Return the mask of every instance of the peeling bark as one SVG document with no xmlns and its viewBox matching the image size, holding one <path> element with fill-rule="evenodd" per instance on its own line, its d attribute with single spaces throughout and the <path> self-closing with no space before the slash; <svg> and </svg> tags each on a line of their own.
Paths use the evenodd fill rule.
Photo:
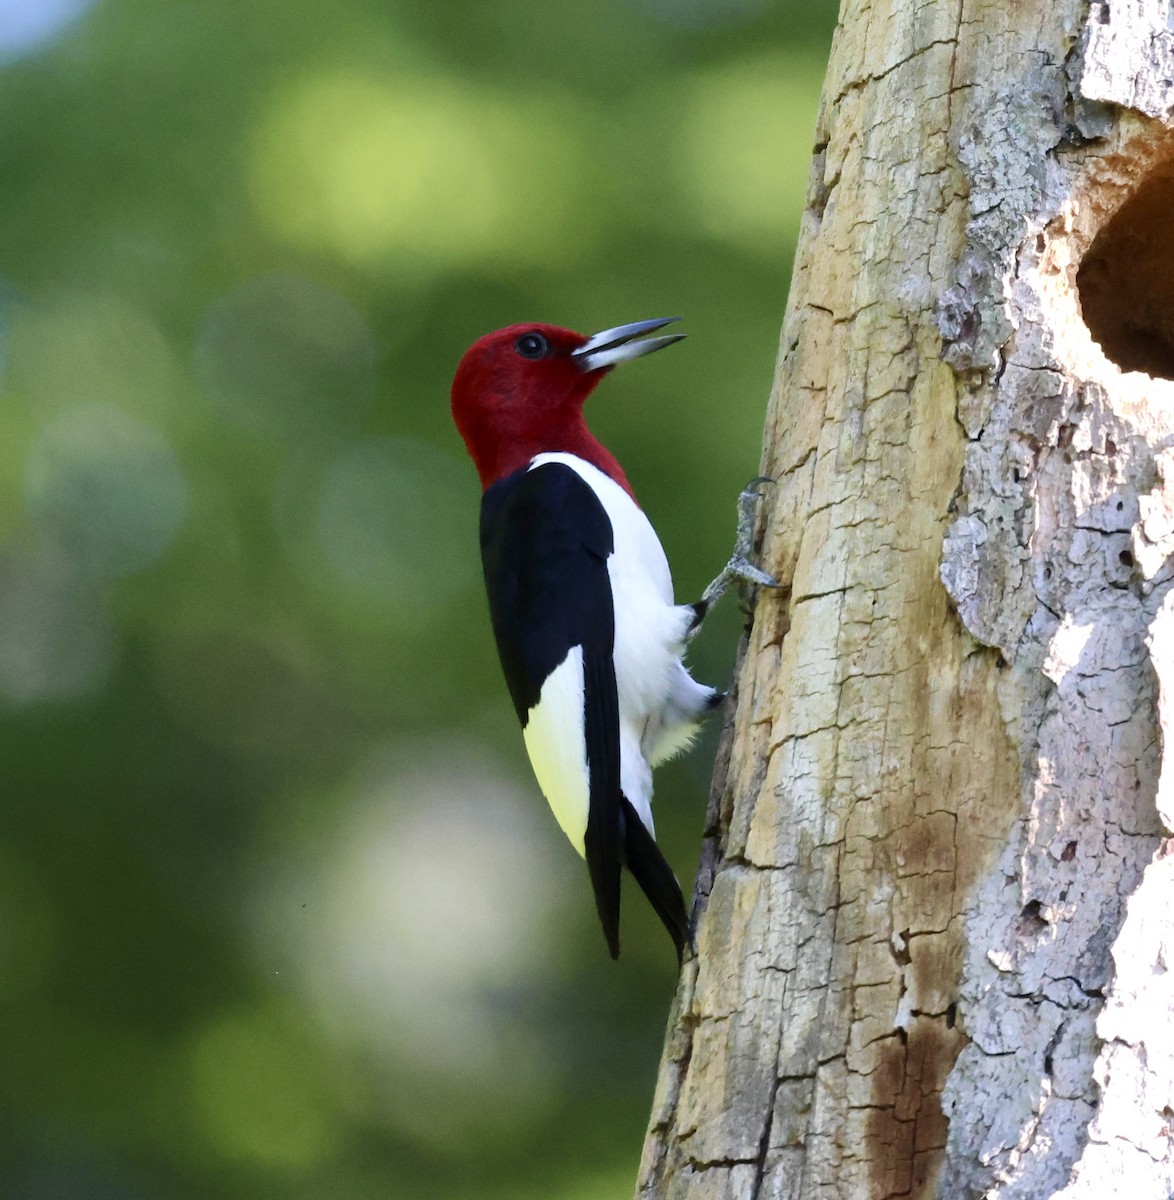
<svg viewBox="0 0 1174 1200">
<path fill-rule="evenodd" d="M 788 586 L 759 600 L 717 775 L 698 889 L 698 958 L 687 963 L 675 1002 L 637 1190 L 638 1200 L 852 1197 L 1150 1198 L 1174 1195 L 1174 782 L 1161 749 L 1174 704 L 1174 142 L 1174 33 L 1166 0 L 921 0 L 845 0 L 825 84 L 811 182 L 766 427 L 763 471 L 779 480 L 764 516 L 764 561 Z"/>
</svg>

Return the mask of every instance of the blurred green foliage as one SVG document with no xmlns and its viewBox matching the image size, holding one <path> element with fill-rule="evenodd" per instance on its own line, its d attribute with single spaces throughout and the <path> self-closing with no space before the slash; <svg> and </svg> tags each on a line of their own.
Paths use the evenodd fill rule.
<svg viewBox="0 0 1174 1200">
<path fill-rule="evenodd" d="M 636 1168 L 675 971 L 670 942 L 630 887 L 620 964 L 607 960 L 584 870 L 536 794 L 494 657 L 476 561 L 477 483 L 449 421 L 447 385 L 463 348 L 488 329 L 531 318 L 590 329 L 681 312 L 690 341 L 611 377 L 590 404 L 595 431 L 618 453 L 667 547 L 682 598 L 694 596 L 728 553 L 737 490 L 754 473 L 834 6 L 830 0 L 607 0 L 599 5 L 415 0 L 2 0 L 0 7 L 0 104 L 5 185 L 0 195 L 0 776 L 6 821 L 0 848 L 0 1198 L 601 1199 L 627 1195 Z M 694 869 L 715 730 L 704 745 L 658 779 L 660 836 L 685 883 Z M 720 685 L 730 674 L 739 617 L 730 607 L 695 649 L 697 676 Z"/>
</svg>

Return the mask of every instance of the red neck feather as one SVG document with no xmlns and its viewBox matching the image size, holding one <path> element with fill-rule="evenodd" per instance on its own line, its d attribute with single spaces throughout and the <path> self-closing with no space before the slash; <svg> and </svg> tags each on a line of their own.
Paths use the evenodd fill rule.
<svg viewBox="0 0 1174 1200">
<path fill-rule="evenodd" d="M 481 436 L 470 436 L 462 429 L 468 449 L 478 471 L 482 487 L 486 489 L 498 480 L 526 467 L 535 456 L 545 453 L 565 453 L 574 455 L 595 466 L 636 499 L 625 473 L 614 456 L 594 436 L 587 427 L 581 412 L 550 415 L 561 418 L 536 429 L 529 421 L 524 429 L 502 429 L 499 421 Z"/>
</svg>

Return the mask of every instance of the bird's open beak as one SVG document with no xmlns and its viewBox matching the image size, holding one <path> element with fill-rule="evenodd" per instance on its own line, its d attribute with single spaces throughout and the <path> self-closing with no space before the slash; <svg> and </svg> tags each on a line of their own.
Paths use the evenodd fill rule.
<svg viewBox="0 0 1174 1200">
<path fill-rule="evenodd" d="M 590 372 L 608 368 L 620 363 L 634 359 L 665 347 L 684 338 L 685 334 L 675 334 L 652 338 L 641 337 L 679 319 L 672 317 L 639 321 L 612 328 L 595 334 L 580 348 L 572 352 L 572 356 L 583 371 Z"/>
</svg>

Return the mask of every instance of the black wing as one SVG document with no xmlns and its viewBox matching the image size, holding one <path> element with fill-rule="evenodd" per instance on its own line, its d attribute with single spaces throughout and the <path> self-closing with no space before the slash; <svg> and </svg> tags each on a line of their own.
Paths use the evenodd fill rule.
<svg viewBox="0 0 1174 1200">
<path fill-rule="evenodd" d="M 618 702 L 614 666 L 614 611 L 607 561 L 614 547 L 612 526 L 600 500 L 578 473 L 563 463 L 548 463 L 507 476 L 484 493 L 481 515 L 481 552 L 492 623 L 505 678 L 521 724 L 525 730 L 546 680 L 575 647 L 583 647 L 583 713 L 566 714 L 568 720 L 582 720 L 587 759 L 589 802 L 584 848 L 600 920 L 613 959 L 619 955 L 620 868 L 622 831 Z"/>
</svg>

